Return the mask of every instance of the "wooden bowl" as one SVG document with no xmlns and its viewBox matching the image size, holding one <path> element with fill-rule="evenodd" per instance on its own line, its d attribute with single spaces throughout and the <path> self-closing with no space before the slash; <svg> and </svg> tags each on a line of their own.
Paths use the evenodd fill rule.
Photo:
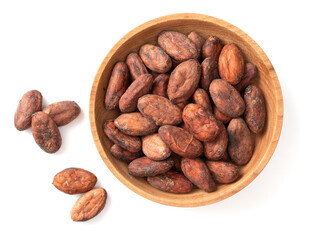
<svg viewBox="0 0 316 240">
<path fill-rule="evenodd" d="M 263 169 L 270 159 L 276 147 L 281 130 L 283 117 L 283 100 L 280 85 L 275 71 L 268 58 L 260 47 L 246 34 L 236 27 L 222 20 L 205 15 L 185 13 L 165 16 L 147 22 L 137 27 L 124 36 L 110 51 L 103 61 L 97 73 L 91 90 L 90 101 L 90 122 L 92 134 L 97 148 L 104 162 L 116 177 L 129 188 L 138 194 L 146 198 L 159 203 L 168 205 L 185 207 L 200 206 L 213 203 L 224 199 L 238 192 L 250 183 Z M 266 102 L 267 115 L 266 124 L 262 132 L 255 137 L 255 148 L 253 156 L 248 164 L 240 168 L 241 176 L 235 183 L 219 185 L 217 191 L 211 193 L 207 193 L 198 189 L 194 189 L 191 193 L 185 194 L 175 194 L 163 192 L 152 187 L 142 178 L 136 178 L 129 175 L 127 169 L 127 164 L 119 161 L 111 155 L 110 150 L 112 143 L 103 133 L 103 125 L 106 120 L 114 118 L 119 115 L 119 111 L 107 111 L 104 106 L 105 90 L 110 77 L 112 68 L 117 61 L 125 61 L 126 56 L 131 52 L 137 52 L 142 44 L 148 43 L 157 44 L 157 35 L 164 30 L 174 30 L 187 34 L 192 31 L 198 32 L 205 38 L 211 35 L 219 37 L 223 43 L 234 43 L 238 45 L 242 52 L 246 61 L 254 63 L 258 69 L 258 76 L 254 83 L 262 89 Z"/>
</svg>

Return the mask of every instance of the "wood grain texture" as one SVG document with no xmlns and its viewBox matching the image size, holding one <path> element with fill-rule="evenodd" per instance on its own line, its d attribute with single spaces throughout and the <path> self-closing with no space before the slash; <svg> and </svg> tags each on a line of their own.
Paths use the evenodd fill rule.
<svg viewBox="0 0 316 240">
<path fill-rule="evenodd" d="M 268 58 L 260 47 L 246 34 L 236 27 L 222 20 L 212 17 L 199 14 L 183 13 L 164 16 L 145 23 L 137 27 L 128 33 L 112 48 L 103 61 L 97 73 L 91 89 L 89 114 L 92 134 L 97 148 L 104 162 L 116 177 L 129 188 L 138 194 L 146 198 L 159 203 L 173 206 L 186 207 L 200 206 L 210 204 L 224 199 L 238 192 L 250 183 L 263 169 L 270 159 L 275 149 L 278 142 L 282 126 L 283 118 L 283 100 L 280 85 L 275 71 Z M 196 189 L 189 193 L 180 195 L 159 191 L 148 184 L 144 179 L 134 178 L 128 174 L 127 164 L 117 160 L 111 155 L 110 150 L 112 144 L 108 138 L 104 135 L 102 128 L 104 121 L 116 117 L 120 113 L 116 110 L 112 111 L 106 111 L 104 104 L 105 91 L 112 69 L 117 61 L 124 61 L 127 55 L 131 52 L 137 52 L 144 43 L 157 44 L 157 35 L 164 30 L 172 30 L 179 31 L 185 34 L 195 31 L 206 39 L 209 35 L 214 35 L 220 38 L 223 43 L 235 43 L 241 50 L 246 62 L 252 62 L 258 67 L 258 75 L 253 82 L 261 89 L 266 100 L 267 115 L 266 124 L 262 132 L 255 136 L 255 149 L 252 158 L 247 165 L 240 168 L 241 177 L 235 183 L 224 185 L 219 185 L 217 191 L 209 193 Z"/>
</svg>

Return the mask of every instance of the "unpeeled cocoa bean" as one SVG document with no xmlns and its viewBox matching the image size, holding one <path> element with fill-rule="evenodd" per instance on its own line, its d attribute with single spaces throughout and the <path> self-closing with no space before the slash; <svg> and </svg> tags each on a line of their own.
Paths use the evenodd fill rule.
<svg viewBox="0 0 316 240">
<path fill-rule="evenodd" d="M 183 172 L 184 175 L 195 185 L 199 188 L 202 189 L 207 192 L 212 192 L 216 190 L 216 185 L 212 177 L 208 168 L 204 162 L 201 159 L 197 158 L 191 159 L 187 158 L 183 158 L 181 161 L 181 168 Z"/>
<path fill-rule="evenodd" d="M 189 193 L 193 188 L 193 184 L 181 173 L 180 173 L 173 171 L 168 171 L 168 172 L 155 176 L 147 178 L 148 183 L 152 186 L 162 191 L 172 193 L 178 194 Z"/>
<path fill-rule="evenodd" d="M 61 146 L 62 142 L 62 139 L 58 128 L 56 124 L 46 113 L 40 111 L 35 113 L 32 116 L 32 133 L 35 141 L 39 146 L 41 149 L 48 153 L 54 153 L 58 151 Z"/>
<path fill-rule="evenodd" d="M 119 100 L 126 90 L 128 86 L 129 82 L 129 71 L 127 65 L 123 62 L 120 62 L 116 63 L 112 71 L 109 81 L 105 97 L 105 106 L 107 110 L 113 110 L 119 107 Z"/>
<path fill-rule="evenodd" d="M 31 126 L 31 122 L 32 114 L 33 114 L 38 111 L 41 111 L 42 105 L 42 96 L 40 92 L 36 90 L 31 90 L 24 94 L 19 102 L 14 118 L 14 123 L 17 130 L 22 131 L 30 127 Z"/>
<path fill-rule="evenodd" d="M 107 137 L 113 142 L 119 145 L 123 148 L 131 152 L 137 153 L 137 152 L 141 151 L 141 146 L 142 146 L 140 138 L 135 136 L 130 136 L 125 134 L 115 127 L 113 120 L 108 120 L 104 123 L 103 130 L 104 132 Z"/>
</svg>

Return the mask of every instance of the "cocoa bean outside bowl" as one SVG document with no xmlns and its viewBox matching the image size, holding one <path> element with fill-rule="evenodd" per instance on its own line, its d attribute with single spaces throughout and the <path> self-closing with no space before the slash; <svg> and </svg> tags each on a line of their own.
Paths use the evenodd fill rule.
<svg viewBox="0 0 316 240">
<path fill-rule="evenodd" d="M 124 184 L 129 188 L 138 194 L 146 198 L 159 203 L 173 206 L 186 207 L 201 206 L 217 202 L 235 194 L 248 185 L 263 169 L 270 159 L 277 145 L 281 130 L 283 118 L 283 100 L 280 85 L 275 71 L 267 56 L 253 39 L 236 27 L 222 20 L 209 16 L 198 14 L 185 13 L 165 16 L 147 22 L 137 27 L 124 36 L 110 51 L 103 61 L 97 73 L 91 90 L 89 111 L 91 130 L 97 148 L 104 162 L 115 176 Z M 105 91 L 112 69 L 117 61 L 125 61 L 126 56 L 131 52 L 137 52 L 142 44 L 146 43 L 157 44 L 157 35 L 164 30 L 174 30 L 187 34 L 192 31 L 198 32 L 205 38 L 211 35 L 219 37 L 223 43 L 236 43 L 242 52 L 246 61 L 254 63 L 258 69 L 258 75 L 255 80 L 255 84 L 262 89 L 266 102 L 267 115 L 266 124 L 262 132 L 255 137 L 255 149 L 252 158 L 248 164 L 240 168 L 241 176 L 235 183 L 219 185 L 215 192 L 209 193 L 196 189 L 187 194 L 175 194 L 163 192 L 150 186 L 144 178 L 136 178 L 129 175 L 127 169 L 127 164 L 116 159 L 111 155 L 110 150 L 112 143 L 103 133 L 103 125 L 105 120 L 112 119 L 119 115 L 119 111 L 106 111 L 104 104 Z"/>
</svg>

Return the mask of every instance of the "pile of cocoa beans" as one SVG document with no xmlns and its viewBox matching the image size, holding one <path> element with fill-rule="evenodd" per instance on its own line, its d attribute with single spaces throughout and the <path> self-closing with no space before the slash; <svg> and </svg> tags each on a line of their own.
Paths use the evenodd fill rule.
<svg viewBox="0 0 316 240">
<path fill-rule="evenodd" d="M 70 195 L 83 193 L 78 199 L 73 206 L 70 213 L 71 219 L 74 221 L 85 221 L 89 220 L 99 214 L 103 209 L 106 203 L 107 197 L 107 193 L 105 189 L 101 187 L 94 188 L 97 182 L 97 177 L 92 173 L 84 169 L 78 168 L 68 168 L 56 174 L 53 181 L 53 185 L 59 190 L 65 193 Z"/>
<path fill-rule="evenodd" d="M 61 135 L 58 127 L 63 126 L 71 122 L 78 116 L 80 112 L 80 108 L 76 102 L 72 101 L 63 101 L 54 103 L 49 105 L 42 109 L 42 95 L 39 91 L 35 90 L 31 90 L 24 94 L 19 102 L 14 118 L 14 123 L 17 130 L 22 131 L 32 127 L 32 133 L 35 141 L 39 147 L 43 150 L 48 153 L 54 153 L 58 151 L 61 147 L 62 141 Z"/>
<path fill-rule="evenodd" d="M 261 132 L 264 126 L 266 117 L 266 110 L 264 96 L 260 89 L 253 83 L 257 73 L 257 69 L 255 65 L 249 62 L 245 63 L 242 53 L 236 44 L 232 43 L 224 45 L 219 38 L 212 36 L 205 40 L 198 32 L 191 32 L 187 36 L 182 33 L 174 31 L 163 31 L 158 36 L 158 46 L 147 44 L 141 46 L 138 53 L 133 52 L 128 55 L 125 62 L 117 62 L 113 68 L 105 96 L 105 106 L 107 110 L 119 109 L 121 113 L 116 119 L 106 121 L 103 128 L 106 135 L 114 144 L 111 148 L 112 155 L 118 159 L 128 163 L 128 173 L 135 177 L 146 177 L 149 184 L 160 190 L 173 193 L 189 193 L 195 186 L 207 192 L 214 192 L 217 188 L 217 184 L 225 184 L 233 182 L 240 178 L 239 166 L 247 164 L 252 157 L 255 146 L 252 135 Z"/>
</svg>

